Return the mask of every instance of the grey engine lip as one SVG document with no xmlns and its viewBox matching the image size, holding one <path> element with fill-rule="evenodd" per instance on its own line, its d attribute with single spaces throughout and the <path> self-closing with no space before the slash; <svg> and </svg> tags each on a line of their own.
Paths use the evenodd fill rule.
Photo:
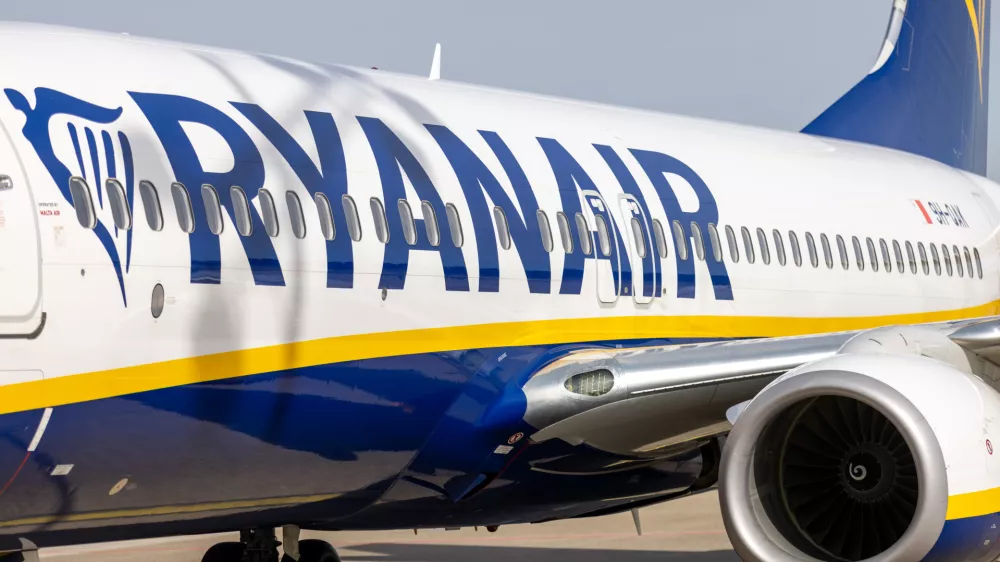
<svg viewBox="0 0 1000 562">
<path fill-rule="evenodd" d="M 913 521 L 901 539 L 888 550 L 865 562 L 882 562 L 923 559 L 937 541 L 944 527 L 948 500 L 947 473 L 942 451 L 932 428 L 917 408 L 897 390 L 874 378 L 854 372 L 835 370 L 823 370 L 793 376 L 765 390 L 755 398 L 741 415 L 727 441 L 723 456 L 720 478 L 720 501 L 724 523 L 735 550 L 745 562 L 785 562 L 813 560 L 808 556 L 787 544 L 785 549 L 771 537 L 758 520 L 751 495 L 751 470 L 755 444 L 762 431 L 785 409 L 805 399 L 822 396 L 840 396 L 858 400 L 879 410 L 900 430 L 914 454 L 919 482 L 919 497 Z"/>
</svg>

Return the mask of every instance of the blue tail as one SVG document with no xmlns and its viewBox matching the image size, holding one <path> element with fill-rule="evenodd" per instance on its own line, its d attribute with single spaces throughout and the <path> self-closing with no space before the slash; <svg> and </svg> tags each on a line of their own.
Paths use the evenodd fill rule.
<svg viewBox="0 0 1000 562">
<path fill-rule="evenodd" d="M 897 149 L 925 156 L 955 167 L 982 175 L 986 175 L 989 49 L 989 0 L 895 0 L 892 17 L 881 56 L 870 74 L 802 130 L 804 133 L 855 141 Z"/>
</svg>

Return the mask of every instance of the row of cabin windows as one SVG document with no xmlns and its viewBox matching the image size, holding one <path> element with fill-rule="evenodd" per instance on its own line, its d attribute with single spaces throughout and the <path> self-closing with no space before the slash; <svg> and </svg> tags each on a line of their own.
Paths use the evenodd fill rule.
<svg viewBox="0 0 1000 562">
<path fill-rule="evenodd" d="M 856 267 L 863 272 L 866 260 L 872 270 L 878 272 L 880 256 L 883 270 L 891 273 L 894 261 L 897 272 L 917 274 L 919 266 L 925 275 L 930 275 L 932 265 L 936 275 L 947 274 L 983 278 L 979 250 L 965 247 L 918 243 L 905 242 L 891 241 L 891 245 L 884 239 L 865 238 L 864 246 L 857 236 L 851 238 Z M 814 269 L 820 267 L 820 253 L 827 269 L 835 268 L 835 256 L 827 234 L 819 234 L 819 246 L 811 232 L 804 233 L 805 252 L 795 231 L 788 231 L 788 253 L 783 234 L 775 228 L 771 233 L 777 264 L 786 266 L 789 253 L 795 266 L 801 267 L 806 256 Z M 772 263 L 769 236 L 761 227 L 754 234 L 743 225 L 738 238 L 732 226 L 726 225 L 725 234 L 731 263 L 739 263 L 741 239 L 746 262 L 754 264 L 758 253 L 763 264 Z M 89 188 L 83 178 L 75 177 L 70 180 L 71 193 L 79 222 L 85 227 L 93 229 L 97 221 Z M 120 182 L 112 178 L 105 183 L 115 226 L 126 231 L 132 227 L 132 217 L 125 191 Z M 239 186 L 232 186 L 229 191 L 236 227 L 240 235 L 250 237 L 253 227 L 248 196 Z M 187 233 L 194 233 L 195 223 L 191 198 L 184 184 L 173 183 L 171 192 L 180 228 Z M 148 225 L 154 231 L 162 230 L 164 223 L 158 194 L 152 183 L 144 180 L 138 186 Z M 215 187 L 206 184 L 201 187 L 209 230 L 218 236 L 223 230 L 222 202 Z M 262 187 L 258 192 L 264 230 L 270 237 L 277 237 L 280 231 L 275 201 L 270 191 Z M 298 194 L 286 190 L 285 197 L 292 233 L 300 239 L 306 236 L 304 211 Z M 331 202 L 325 194 L 317 193 L 314 198 L 324 239 L 333 240 L 337 234 Z M 404 239 L 410 246 L 417 243 L 417 227 L 409 201 L 401 199 L 396 202 Z M 433 246 L 439 246 L 441 237 L 436 212 L 429 201 L 420 201 L 427 241 Z M 344 195 L 341 200 L 350 239 L 360 241 L 362 234 L 357 206 L 352 196 Z M 380 198 L 372 197 L 370 203 L 377 240 L 388 243 L 390 230 L 384 206 Z M 448 203 L 445 208 L 451 241 L 457 247 L 463 247 L 464 236 L 458 210 L 454 204 Z M 611 238 L 609 226 L 602 215 L 595 215 L 598 252 L 606 257 L 611 255 Z M 508 222 L 502 207 L 492 209 L 500 245 L 505 250 L 510 249 L 512 241 Z M 568 254 L 575 252 L 569 216 L 559 211 L 556 220 L 563 251 Z M 582 253 L 589 256 L 594 250 L 586 218 L 579 212 L 573 216 Z M 548 215 L 542 210 L 537 210 L 537 219 L 543 248 L 547 252 L 554 251 L 554 241 Z M 646 258 L 647 245 L 643 228 L 638 219 L 632 216 L 629 227 L 639 258 Z M 698 223 L 690 222 L 690 235 L 695 256 L 702 261 L 707 259 L 705 238 Z M 721 239 L 716 224 L 706 225 L 711 258 L 720 263 L 724 259 Z M 661 259 L 669 256 L 663 224 L 655 218 L 652 223 L 656 249 Z M 837 234 L 835 238 L 840 265 L 845 270 L 850 269 L 849 250 L 843 237 Z M 684 226 L 675 219 L 671 224 L 674 240 L 687 241 Z M 677 248 L 679 260 L 689 260 L 688 245 L 682 242 Z"/>
<path fill-rule="evenodd" d="M 901 274 L 909 270 L 911 274 L 917 274 L 920 269 L 924 275 L 930 275 L 932 267 L 936 276 L 944 273 L 951 276 L 983 278 L 981 259 L 978 249 L 952 245 L 950 249 L 947 244 L 938 244 L 905 241 L 902 245 L 896 239 L 889 242 L 880 237 L 877 242 L 869 237 L 862 241 L 854 235 L 851 239 L 855 265 L 859 271 L 864 271 L 867 262 L 872 271 L 877 272 L 881 266 L 884 271 L 892 273 L 893 267 Z M 827 269 L 835 268 L 835 257 L 831 242 L 826 234 L 819 234 L 819 247 L 812 233 L 806 232 L 804 236 L 806 249 L 803 253 L 798 235 L 794 230 L 787 233 L 789 251 L 787 254 L 783 234 L 775 228 L 771 233 L 777 264 L 786 265 L 789 252 L 795 265 L 801 267 L 806 254 L 813 269 L 820 267 L 820 253 Z M 747 227 L 741 227 L 739 238 L 731 226 L 726 225 L 725 229 L 730 261 L 737 264 L 740 259 L 740 239 L 743 245 L 746 262 L 753 264 L 756 260 L 755 245 L 763 264 L 771 264 L 769 236 L 762 228 L 757 228 L 754 236 Z M 835 242 L 840 265 L 845 270 L 851 269 L 850 252 L 844 238 L 836 234 Z M 717 261 L 723 261 L 722 252 L 717 243 L 718 235 L 714 224 L 708 224 L 712 241 L 713 258 Z M 691 223 L 692 236 L 699 258 L 703 259 L 704 250 L 698 225 Z M 683 239 L 683 233 L 679 223 L 674 223 L 680 234 L 679 239 Z"/>
<path fill-rule="evenodd" d="M 70 180 L 71 194 L 79 221 L 85 228 L 95 228 L 97 221 L 89 186 L 83 178 L 75 177 Z M 127 231 L 132 225 L 132 215 L 124 189 L 117 179 L 107 179 L 106 189 L 116 227 Z M 173 183 L 170 189 L 179 227 L 183 232 L 192 233 L 196 229 L 192 199 L 186 187 L 180 183 Z M 155 231 L 163 230 L 164 222 L 158 192 L 151 182 L 143 180 L 138 186 L 148 226 Z M 239 186 L 233 186 L 229 190 L 235 225 L 240 235 L 251 236 L 253 227 L 248 196 Z M 215 186 L 205 184 L 201 190 L 209 230 L 218 236 L 223 230 L 223 205 Z M 258 190 L 261 217 L 265 231 L 271 237 L 279 236 L 280 229 L 274 197 L 265 187 Z M 323 237 L 332 241 L 337 234 L 331 201 L 324 193 L 318 193 L 314 196 Z M 288 190 L 285 195 L 292 232 L 298 239 L 306 236 L 304 211 L 298 194 Z M 348 234 L 353 241 L 360 241 L 362 234 L 357 205 L 351 195 L 344 195 L 341 200 Z M 409 201 L 401 199 L 397 203 L 404 240 L 412 246 L 417 243 L 417 227 Z M 430 201 L 420 201 L 427 241 L 433 246 L 440 245 L 441 235 L 437 215 Z M 376 238 L 383 243 L 388 243 L 390 231 L 384 205 L 378 197 L 371 197 L 370 208 L 374 221 Z M 454 204 L 447 203 L 445 211 L 451 241 L 457 247 L 463 247 L 464 235 L 458 210 Z M 492 209 L 500 244 L 505 251 L 511 248 L 512 240 L 506 216 L 502 208 L 497 206 Z M 564 212 L 558 212 L 557 222 L 562 248 L 567 253 L 574 253 L 574 244 L 570 220 Z M 589 228 L 583 213 L 576 213 L 574 221 L 583 254 L 590 255 L 593 250 Z M 546 252 L 554 251 L 554 239 L 547 214 L 539 209 L 537 216 L 542 245 Z M 611 254 L 610 232 L 606 220 L 598 214 L 596 218 L 599 250 L 604 257 Z M 632 229 L 642 258 L 646 253 L 645 241 L 639 221 L 632 218 Z M 661 254 L 666 257 L 662 227 L 654 220 Z"/>
</svg>

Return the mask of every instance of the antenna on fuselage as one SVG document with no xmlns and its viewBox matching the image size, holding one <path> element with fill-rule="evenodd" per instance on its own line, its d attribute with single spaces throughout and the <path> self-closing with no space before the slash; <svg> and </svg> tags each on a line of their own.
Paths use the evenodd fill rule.
<svg viewBox="0 0 1000 562">
<path fill-rule="evenodd" d="M 429 76 L 429 80 L 439 80 L 441 76 L 441 43 L 436 43 L 432 64 Z"/>
</svg>

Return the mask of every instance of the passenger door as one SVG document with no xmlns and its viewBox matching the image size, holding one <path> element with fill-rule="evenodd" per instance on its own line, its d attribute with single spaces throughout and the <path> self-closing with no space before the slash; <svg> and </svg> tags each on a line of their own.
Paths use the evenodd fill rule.
<svg viewBox="0 0 1000 562">
<path fill-rule="evenodd" d="M 597 291 L 599 302 L 607 304 L 612 304 L 616 302 L 618 297 L 619 273 L 618 254 L 616 250 L 615 227 L 609 208 L 599 193 L 592 190 L 584 190 L 582 194 L 586 204 L 582 207 L 587 224 L 587 232 L 583 232 L 578 223 L 577 227 L 581 237 L 589 235 L 591 242 L 591 248 L 590 257 L 595 265 Z"/>
<path fill-rule="evenodd" d="M 654 281 L 654 263 L 651 230 L 651 224 L 635 197 L 630 195 L 619 195 L 619 204 L 623 219 L 623 236 L 631 264 L 631 273 L 632 291 L 634 302 L 638 304 L 647 304 L 653 301 Z"/>
<path fill-rule="evenodd" d="M 5 130 L 0 127 L 0 164 L 0 337 L 24 336 L 34 333 L 42 323 L 41 301 L 41 260 L 38 214 L 27 179 Z"/>
</svg>

